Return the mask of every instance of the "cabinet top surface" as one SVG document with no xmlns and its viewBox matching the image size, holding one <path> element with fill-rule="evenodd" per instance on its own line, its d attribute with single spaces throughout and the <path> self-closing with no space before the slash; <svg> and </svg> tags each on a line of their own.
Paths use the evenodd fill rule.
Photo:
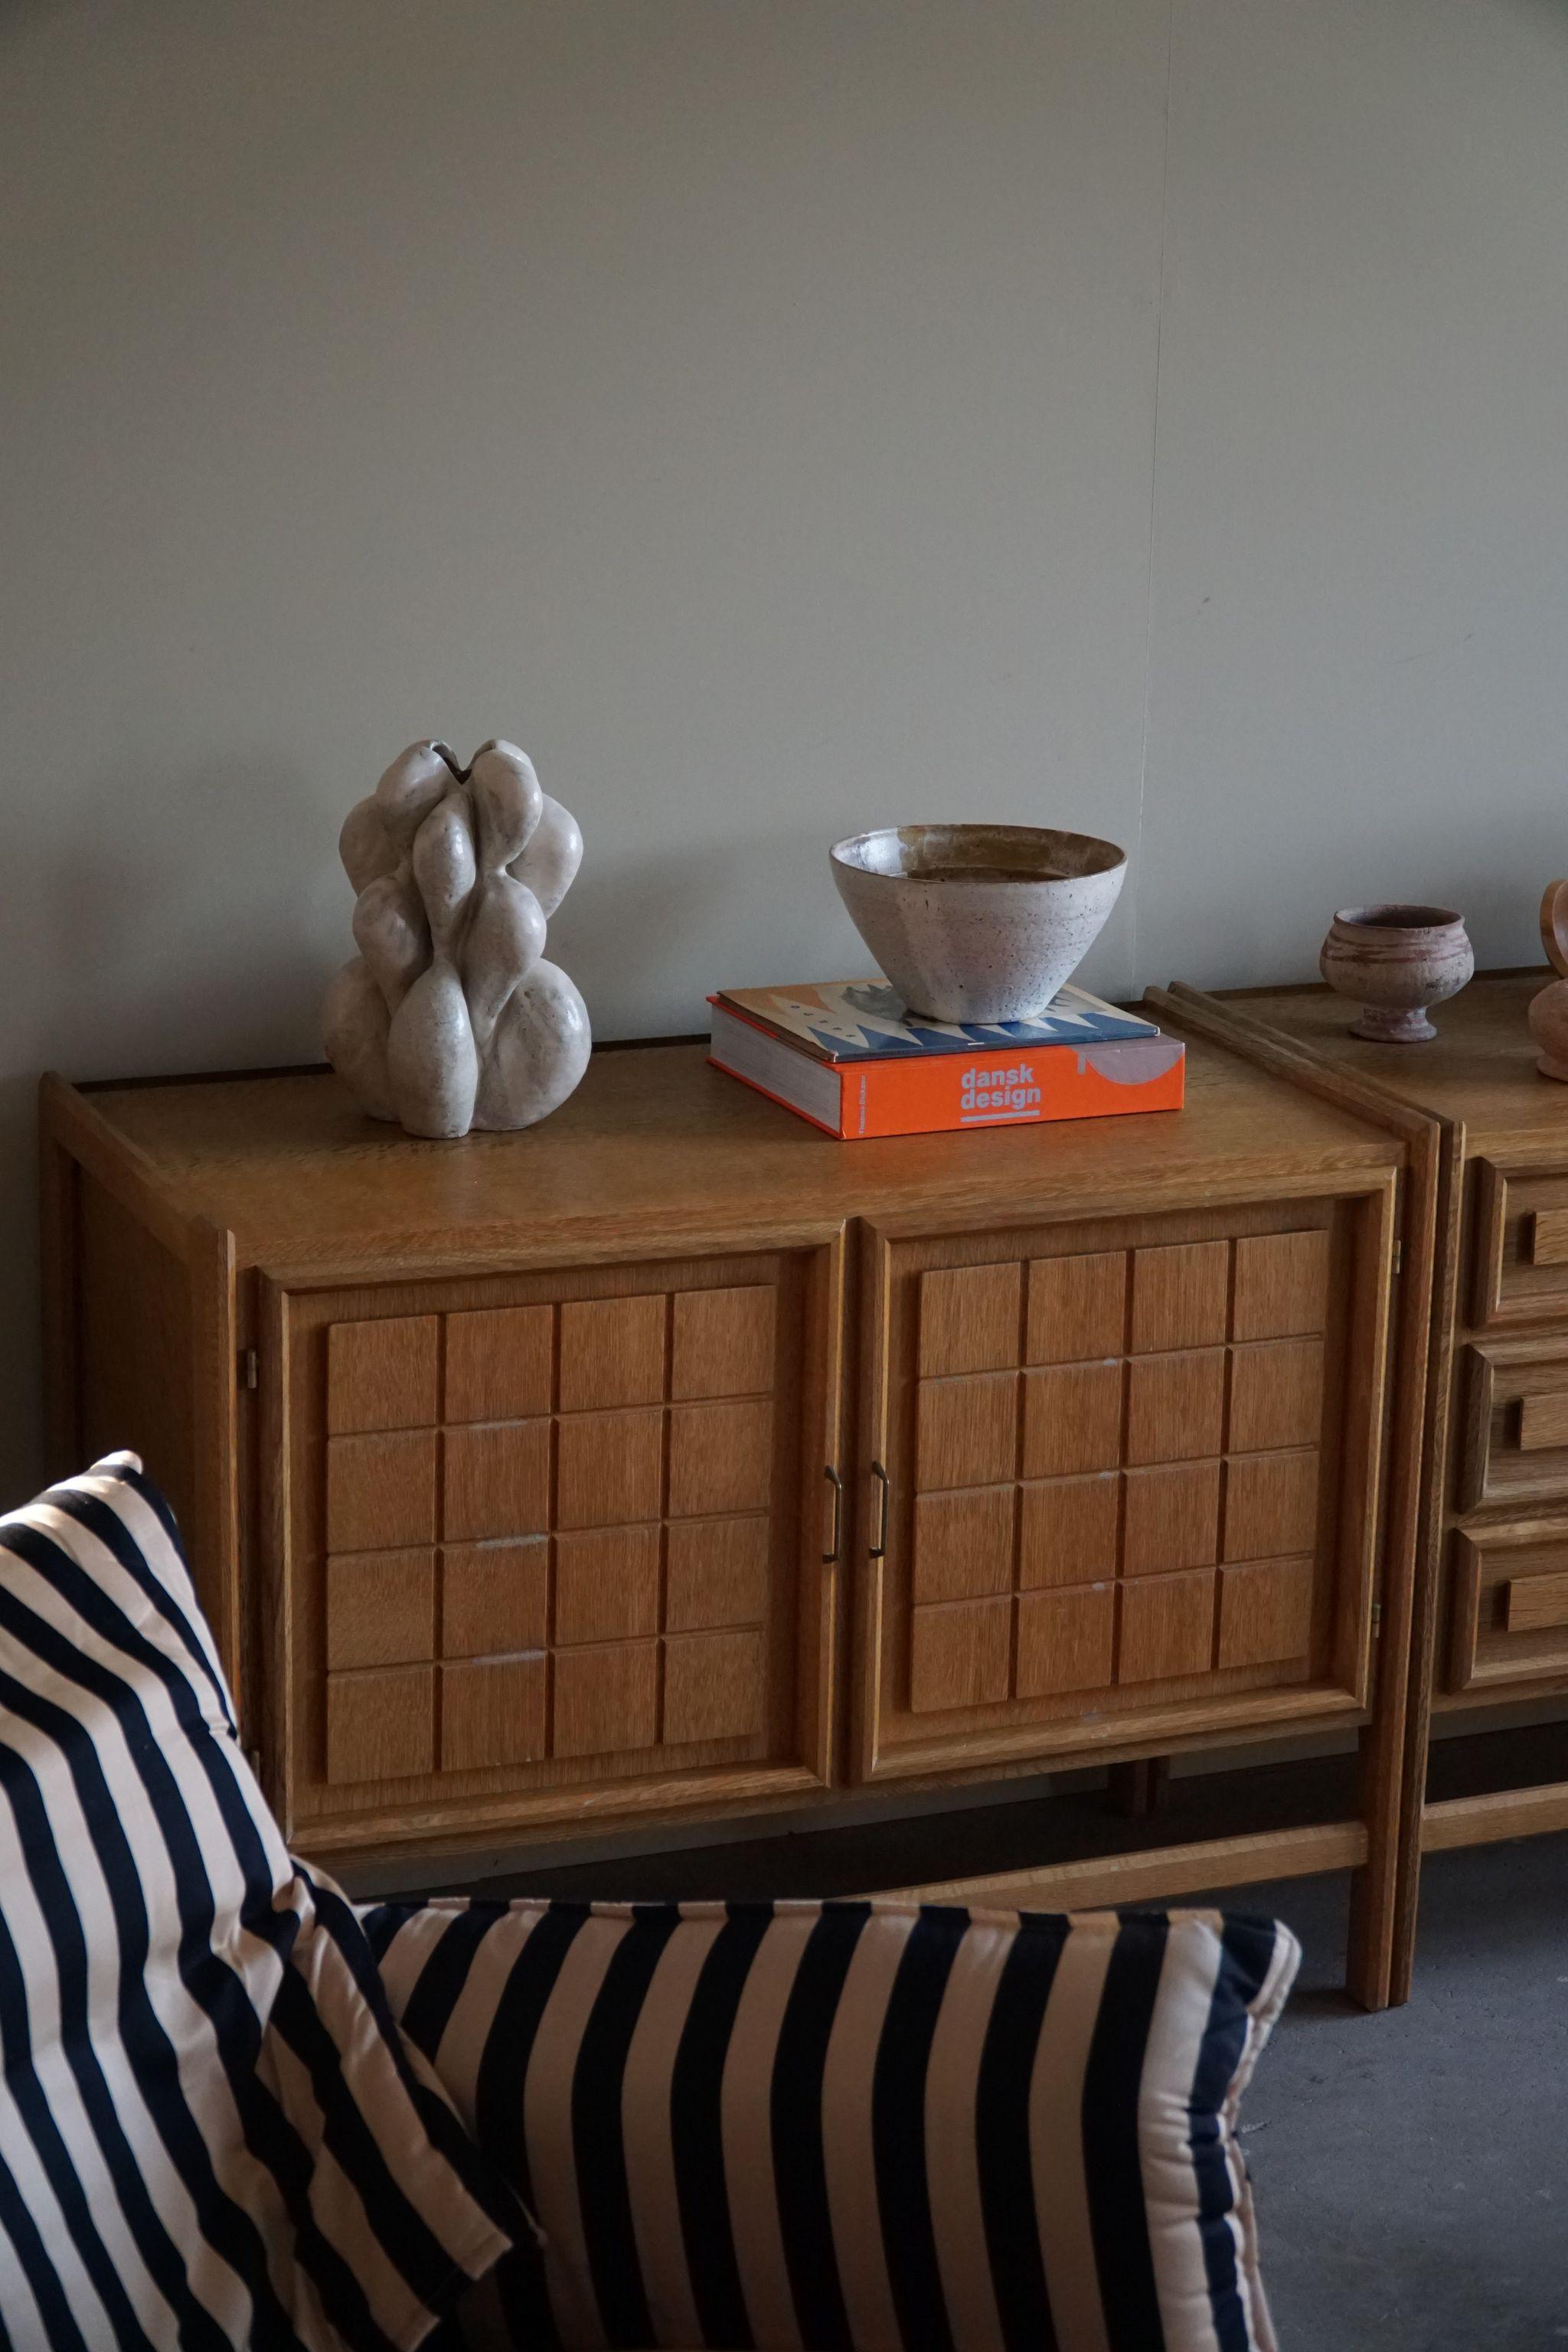
<svg viewBox="0 0 1568 2352">
<path fill-rule="evenodd" d="M 1557 1141 L 1568 1158 L 1568 1086 L 1541 1077 L 1536 1068 L 1536 1049 L 1526 1024 L 1528 1003 L 1554 976 L 1545 966 L 1537 969 L 1481 974 L 1454 1000 L 1434 1009 L 1430 1017 L 1439 1034 L 1434 1040 L 1416 1045 L 1382 1045 L 1356 1039 L 1348 1033 L 1353 1011 L 1345 1000 L 1322 986 L 1224 992 L 1218 995 L 1277 1030 L 1351 1067 L 1411 1105 L 1462 1124 L 1467 1152 L 1473 1155 L 1519 1146 L 1537 1152 Z"/>
<path fill-rule="evenodd" d="M 106 1087 L 78 1098 L 173 1208 L 231 1228 L 242 1258 L 302 1262 L 374 1255 L 379 1243 L 463 1231 L 478 1252 L 486 1233 L 556 1246 L 587 1235 L 625 1243 L 834 1223 L 850 1215 L 952 1213 L 966 1223 L 1041 1208 L 1094 1209 L 1110 1199 L 1184 1203 L 1214 1186 L 1228 1192 L 1344 1171 L 1379 1172 L 1399 1163 L 1400 1146 L 1389 1137 L 1259 1072 L 1231 1054 L 1189 1039 L 1186 1109 L 991 1130 L 840 1143 L 710 1066 L 700 1043 L 597 1052 L 576 1095 L 537 1129 L 446 1142 L 415 1140 L 366 1118 L 330 1072 Z"/>
</svg>

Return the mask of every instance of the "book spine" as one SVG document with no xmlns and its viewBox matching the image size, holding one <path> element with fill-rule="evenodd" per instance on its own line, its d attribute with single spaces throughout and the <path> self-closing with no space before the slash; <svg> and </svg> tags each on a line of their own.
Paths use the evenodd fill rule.
<svg viewBox="0 0 1568 2352">
<path fill-rule="evenodd" d="M 855 1139 L 924 1132 L 983 1130 L 989 1128 L 1181 1108 L 1184 1093 L 1184 1048 L 1179 1039 L 1162 1038 L 1085 1047 L 1056 1046 L 1014 1054 L 1005 1060 L 946 1056 L 912 1065 L 899 1060 L 841 1066 L 841 1133 Z"/>
</svg>

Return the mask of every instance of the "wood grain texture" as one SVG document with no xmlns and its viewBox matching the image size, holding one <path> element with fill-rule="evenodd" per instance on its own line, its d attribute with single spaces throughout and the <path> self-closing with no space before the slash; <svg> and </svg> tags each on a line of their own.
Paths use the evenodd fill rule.
<svg viewBox="0 0 1568 2352">
<path fill-rule="evenodd" d="M 443 1440 L 442 1531 L 452 1541 L 522 1537 L 544 1533 L 550 1524 L 550 1422 L 540 1420 L 518 1423 L 469 1424 L 447 1430 Z M 564 1428 L 562 1445 L 563 1479 L 566 1450 Z"/>
<path fill-rule="evenodd" d="M 1017 1361 L 1023 1268 L 1018 1262 L 929 1271 L 921 1276 L 919 1370 L 923 1378 L 1012 1368 Z"/>
<path fill-rule="evenodd" d="M 1222 1349 L 1133 1359 L 1128 1368 L 1128 1415 L 1124 1459 L 1131 1465 L 1152 1465 L 1219 1455 L 1223 1443 L 1227 1360 Z"/>
<path fill-rule="evenodd" d="M 1325 1327 L 1328 1309 L 1329 1258 L 1327 1234 L 1317 1232 L 1253 1237 L 1237 1244 L 1232 1333 L 1238 1342 L 1320 1333 Z"/>
<path fill-rule="evenodd" d="M 749 1624 L 762 1621 L 766 1608 L 770 1542 L 769 1522 L 758 1515 L 670 1523 L 667 1531 L 665 1627 L 673 1632 Z"/>
<path fill-rule="evenodd" d="M 564 1413 L 659 1402 L 665 1393 L 666 1299 L 660 1296 L 572 1302 L 560 1308 L 559 1409 Z"/>
<path fill-rule="evenodd" d="M 377 1666 L 430 1660 L 436 1654 L 436 1556 L 432 1548 L 387 1552 L 367 1552 L 326 1560 L 327 1665 L 331 1670 Z"/>
<path fill-rule="evenodd" d="M 1226 1335 L 1231 1249 L 1223 1242 L 1216 1241 L 1142 1249 L 1134 1256 L 1130 1345 L 1133 1353 L 1206 1347 L 1224 1340 Z"/>
<path fill-rule="evenodd" d="M 450 1423 L 508 1421 L 541 1417 L 551 1412 L 552 1401 L 555 1313 L 549 1305 L 471 1310 L 445 1317 L 445 1419 Z"/>
<path fill-rule="evenodd" d="M 773 1471 L 773 1410 L 766 1400 L 676 1404 L 669 1413 L 668 1512 L 672 1518 L 721 1513 L 736 1514 L 763 1508 L 769 1501 Z"/>
<path fill-rule="evenodd" d="M 1321 1437 L 1324 1404 L 1324 1349 L 1320 1338 L 1277 1340 L 1233 1349 L 1231 1358 L 1229 1444 L 1234 1453 L 1258 1452 L 1317 1444 Z"/>
<path fill-rule="evenodd" d="M 1016 1688 L 1021 1696 L 1037 1696 L 1098 1689 L 1110 1683 L 1113 1672 L 1116 1595 L 1112 1585 L 1107 1582 L 1086 1590 L 1029 1591 L 1019 1598 Z"/>
<path fill-rule="evenodd" d="M 772 1391 L 774 1377 L 776 1297 L 771 1286 L 750 1286 L 682 1293 L 674 1297 L 670 1396 L 677 1401 L 758 1395 Z"/>
<path fill-rule="evenodd" d="M 441 1655 L 453 1659 L 543 1648 L 547 1639 L 549 1605 L 549 1544 L 540 1536 L 521 1542 L 445 1544 L 441 1553 Z"/>
<path fill-rule="evenodd" d="M 383 1432 L 431 1426 L 438 1418 L 440 1324 L 436 1317 L 385 1318 L 333 1325 L 327 1333 L 327 1428 L 330 1434 Z"/>
<path fill-rule="evenodd" d="M 1367 1860 L 1367 1834 L 1361 1822 L 1344 1822 L 1312 1825 L 982 1876 L 873 1890 L 879 1900 L 972 1906 L 976 1908 L 1068 1910 L 1120 1906 L 1174 1897 L 1215 1887 L 1357 1867 Z"/>
<path fill-rule="evenodd" d="M 1310 1647 L 1313 1597 L 1313 1563 L 1308 1559 L 1223 1568 L 1220 1577 L 1217 1662 L 1221 1666 L 1263 1664 L 1307 1657 Z"/>
<path fill-rule="evenodd" d="M 1127 1577 L 1211 1565 L 1217 1559 L 1221 1465 L 1216 1461 L 1136 1469 L 1126 1474 L 1122 1570 Z"/>
<path fill-rule="evenodd" d="M 1104 1470 L 1117 1466 L 1123 1456 L 1123 1367 L 1120 1361 L 1031 1370 L 1026 1374 L 1022 1473 L 1025 1478 L 1041 1478 Z"/>
<path fill-rule="evenodd" d="M 546 1753 L 546 1661 L 542 1654 L 524 1657 L 479 1658 L 445 1664 L 441 1669 L 441 1768 L 453 1772 L 526 1764 Z"/>
<path fill-rule="evenodd" d="M 1022 1486 L 1019 1492 L 1019 1539 L 1018 1579 L 1021 1590 L 1050 1585 L 1091 1584 L 1114 1574 L 1117 1564 L 1121 1501 L 1120 1478 L 1112 1472 Z"/>
<path fill-rule="evenodd" d="M 435 1668 L 427 1664 L 360 1674 L 329 1675 L 326 1685 L 326 1779 L 331 1784 L 396 1780 L 426 1774 L 433 1769 L 435 1751 Z"/>
<path fill-rule="evenodd" d="M 563 1529 L 638 1523 L 658 1518 L 662 1506 L 663 1414 L 656 1409 L 581 1413 L 560 1423 L 557 1436 L 556 1525 Z"/>
<path fill-rule="evenodd" d="M 1120 1355 L 1125 1343 L 1127 1260 L 1125 1250 L 1037 1258 L 1030 1263 L 1026 1359 L 1032 1365 L 1078 1361 Z"/>
<path fill-rule="evenodd" d="M 1229 1463 L 1225 1503 L 1224 1557 L 1228 1561 L 1276 1559 L 1311 1551 L 1317 1535 L 1321 1464 L 1317 1448 L 1237 1456 Z"/>
<path fill-rule="evenodd" d="M 563 1644 L 613 1641 L 654 1634 L 658 1627 L 660 1531 L 658 1524 L 560 1534 L 555 1539 L 555 1642 Z"/>
<path fill-rule="evenodd" d="M 1013 1578 L 1015 1491 L 1011 1486 L 918 1496 L 914 1507 L 913 1596 L 917 1602 L 977 1598 L 1010 1591 Z"/>
<path fill-rule="evenodd" d="M 650 1748 L 658 1738 L 658 1658 L 657 1644 L 651 1641 L 617 1643 L 607 1647 L 562 1652 L 554 1660 L 554 1716 L 552 1750 L 563 1759 Z"/>
<path fill-rule="evenodd" d="M 666 1641 L 664 1657 L 664 1740 L 672 1745 L 749 1736 L 763 1730 L 766 1704 L 763 1647 L 761 1633 L 752 1629 L 684 1634 Z"/>
<path fill-rule="evenodd" d="M 910 1706 L 918 1713 L 975 1706 L 1006 1697 L 1009 1685 L 1011 1627 L 1011 1604 L 1004 1600 L 919 1607 L 913 1612 L 910 1665 Z"/>
<path fill-rule="evenodd" d="M 918 1478 L 922 1491 L 996 1483 L 1014 1475 L 1016 1455 L 1017 1379 L 1013 1373 L 921 1381 L 919 1395 Z"/>
<path fill-rule="evenodd" d="M 434 1431 L 331 1438 L 327 1445 L 327 1549 L 334 1554 L 433 1544 L 437 1531 L 437 1444 Z M 506 1528 L 472 1527 L 455 1529 L 460 1533 L 507 1532 Z"/>
<path fill-rule="evenodd" d="M 1504 1598 L 1504 1625 L 1510 1634 L 1568 1627 L 1568 1571 L 1558 1571 L 1512 1579 L 1502 1588 Z"/>
<path fill-rule="evenodd" d="M 1211 1664 L 1214 1636 L 1215 1580 L 1212 1571 L 1146 1577 L 1126 1582 L 1121 1590 L 1120 1674 L 1125 1681 L 1142 1684 L 1201 1674 Z"/>
</svg>

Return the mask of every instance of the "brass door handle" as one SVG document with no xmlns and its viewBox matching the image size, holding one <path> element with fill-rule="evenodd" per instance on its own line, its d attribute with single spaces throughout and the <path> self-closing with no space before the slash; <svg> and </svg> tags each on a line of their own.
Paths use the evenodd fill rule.
<svg viewBox="0 0 1568 2352">
<path fill-rule="evenodd" d="M 870 1473 L 879 1486 L 879 1506 L 876 1540 L 868 1548 L 868 1557 L 874 1559 L 883 1559 L 886 1555 L 889 1512 L 890 1482 L 887 1472 L 879 1461 L 870 1463 Z"/>
<path fill-rule="evenodd" d="M 832 1528 L 830 1547 L 823 1555 L 821 1563 L 825 1566 L 836 1564 L 839 1559 L 841 1540 L 843 1490 L 842 1478 L 835 1466 L 826 1465 L 823 1475 L 832 1489 Z"/>
</svg>

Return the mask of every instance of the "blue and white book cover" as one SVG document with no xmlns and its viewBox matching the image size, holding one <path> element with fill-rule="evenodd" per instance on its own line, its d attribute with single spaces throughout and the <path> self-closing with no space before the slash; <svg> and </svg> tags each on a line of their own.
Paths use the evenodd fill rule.
<svg viewBox="0 0 1568 2352">
<path fill-rule="evenodd" d="M 1098 1045 L 1119 1040 L 1146 1039 L 1159 1034 L 1156 1024 L 1114 1007 L 1069 984 L 1062 989 L 1050 1005 L 1028 1020 L 991 1024 L 950 1024 L 910 1013 L 884 980 L 874 978 L 789 987 L 727 990 L 715 1001 L 763 1025 L 816 1056 L 836 1063 L 946 1055 L 980 1046 Z"/>
</svg>

